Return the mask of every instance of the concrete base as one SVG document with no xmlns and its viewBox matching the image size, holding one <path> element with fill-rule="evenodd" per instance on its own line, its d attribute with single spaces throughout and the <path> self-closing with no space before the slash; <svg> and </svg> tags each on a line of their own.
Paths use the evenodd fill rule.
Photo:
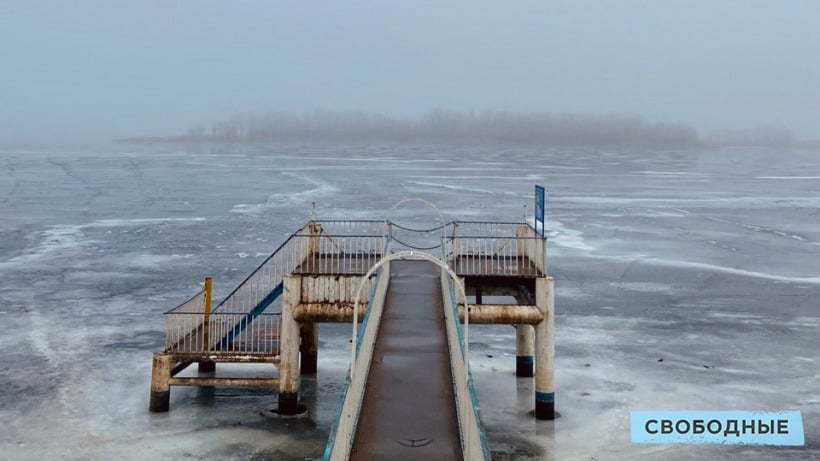
<svg viewBox="0 0 820 461">
<path fill-rule="evenodd" d="M 545 420 L 555 420 L 554 399 L 554 393 L 546 393 L 536 392 L 535 414 L 536 419 Z"/>
<path fill-rule="evenodd" d="M 153 357 L 149 406 L 149 410 L 153 412 L 164 412 L 169 410 L 170 392 L 170 381 L 172 370 L 174 363 L 171 356 L 161 353 L 155 353 Z"/>
<path fill-rule="evenodd" d="M 304 407 L 300 408 L 298 401 L 298 393 L 280 393 L 278 400 L 278 408 L 275 412 L 281 415 L 295 415 L 305 411 Z"/>
<path fill-rule="evenodd" d="M 198 362 L 198 370 L 200 373 L 215 372 L 216 364 L 215 362 L 207 361 L 202 361 Z"/>
<path fill-rule="evenodd" d="M 151 391 L 150 393 L 149 410 L 152 412 L 165 412 L 169 411 L 170 397 L 170 390 L 166 391 Z"/>
<path fill-rule="evenodd" d="M 516 356 L 516 377 L 534 377 L 534 357 L 530 355 L 526 356 Z"/>
<path fill-rule="evenodd" d="M 299 351 L 301 356 L 300 365 L 300 374 L 315 374 L 317 370 L 318 344 L 318 325 L 313 322 L 305 322 L 300 325 L 299 336 L 300 334 L 300 342 Z"/>
</svg>

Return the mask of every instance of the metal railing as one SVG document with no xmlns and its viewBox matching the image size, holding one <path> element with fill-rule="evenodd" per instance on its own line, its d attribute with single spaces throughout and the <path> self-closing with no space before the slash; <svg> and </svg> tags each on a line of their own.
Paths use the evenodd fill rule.
<svg viewBox="0 0 820 461">
<path fill-rule="evenodd" d="M 299 264 L 293 268 L 293 273 L 300 274 L 321 274 L 325 275 L 344 274 L 364 274 L 378 261 L 387 250 L 388 246 L 387 238 L 381 235 L 333 235 L 322 233 L 309 235 L 298 235 L 293 237 L 295 244 L 292 250 L 298 254 Z"/>
<path fill-rule="evenodd" d="M 385 225 L 386 221 L 382 220 L 318 220 L 310 222 L 321 226 L 322 232 L 329 235 L 385 235 Z"/>
<path fill-rule="evenodd" d="M 196 354 L 207 353 L 213 355 L 227 355 L 241 353 L 251 353 L 261 355 L 279 355 L 280 314 L 257 314 L 222 312 L 208 314 L 189 312 L 177 312 L 171 311 L 166 314 L 166 352 L 181 354 L 189 353 Z"/>
<path fill-rule="evenodd" d="M 462 453 L 465 460 L 487 461 L 491 459 L 485 433 L 482 427 L 478 402 L 469 365 L 469 311 L 464 298 L 463 288 L 458 289 L 464 303 L 465 321 L 463 325 L 459 322 L 458 308 L 459 302 L 457 298 L 453 278 L 442 272 L 441 281 L 443 293 L 445 325 L 449 348 L 449 354 L 461 443 Z"/>
<path fill-rule="evenodd" d="M 369 368 L 372 362 L 376 339 L 378 335 L 387 289 L 390 278 L 390 268 L 388 263 L 376 270 L 375 279 L 370 284 L 368 308 L 360 328 L 363 340 L 359 342 L 354 339 L 359 337 L 356 325 L 358 302 L 364 288 L 364 281 L 360 282 L 354 301 L 353 332 L 350 367 L 342 390 L 328 441 L 323 456 L 323 461 L 340 461 L 349 459 L 366 385 Z"/>
<path fill-rule="evenodd" d="M 310 221 L 284 242 L 224 299 L 213 311 L 228 310 L 232 312 L 253 312 L 271 299 L 265 299 L 273 295 L 278 296 L 277 290 L 281 290 L 283 275 L 295 272 L 316 273 L 323 269 L 329 270 L 325 274 L 348 273 L 365 273 L 378 259 L 385 250 L 385 235 L 384 221 L 368 220 L 328 220 L 326 221 Z M 352 265 L 353 259 L 358 252 L 362 260 L 356 265 Z M 341 265 L 327 263 L 334 258 L 344 260 Z M 340 270 L 347 267 L 351 272 Z M 323 258 L 330 255 L 330 259 Z"/>
<path fill-rule="evenodd" d="M 448 255 L 448 262 L 458 275 L 518 276 L 530 277 L 546 275 L 545 239 L 541 237 L 461 237 L 457 236 L 451 239 Z"/>
<path fill-rule="evenodd" d="M 490 236 L 507 237 L 517 235 L 516 232 L 523 226 L 527 226 L 527 224 L 520 222 L 488 221 L 452 221 L 453 231 L 449 235 L 456 236 Z"/>
<path fill-rule="evenodd" d="M 250 353 L 268 355 L 279 355 L 280 322 L 281 313 L 264 313 L 253 316 L 241 313 L 221 312 L 211 316 L 209 331 L 213 344 L 212 348 L 220 353 Z"/>
<path fill-rule="evenodd" d="M 174 308 L 168 311 L 167 313 L 204 313 L 206 298 L 206 290 L 204 287 L 203 289 L 186 301 Z"/>
<path fill-rule="evenodd" d="M 527 228 L 533 237 L 539 236 L 530 225 L 522 222 L 502 221 L 451 221 L 432 226 L 420 227 L 410 227 L 388 219 L 384 220 L 319 220 L 311 221 L 303 227 L 308 229 L 311 225 L 318 226 L 319 234 L 324 234 L 330 236 L 373 236 L 378 235 L 389 237 L 396 246 L 402 246 L 411 249 L 427 251 L 437 249 L 442 245 L 440 237 L 444 238 L 446 248 L 451 239 L 458 236 L 485 237 L 508 237 L 521 234 L 523 228 Z"/>
<path fill-rule="evenodd" d="M 519 223 L 502 222 L 455 221 L 427 229 L 413 229 L 389 221 L 367 220 L 315 220 L 307 223 L 287 239 L 208 314 L 205 306 L 205 289 L 189 300 L 166 313 L 166 350 L 176 352 L 241 351 L 269 353 L 278 352 L 278 318 L 264 312 L 282 292 L 284 274 L 360 275 L 366 273 L 384 256 L 391 253 L 393 243 L 402 246 L 396 234 L 416 234 L 439 243 L 421 250 L 441 249 L 444 258 L 458 275 L 540 276 L 546 274 L 545 237 L 539 236 L 531 226 Z M 324 288 L 323 292 L 334 290 L 336 286 Z"/>
<path fill-rule="evenodd" d="M 307 224 L 287 239 L 212 310 L 205 306 L 205 289 L 185 303 L 165 313 L 166 321 L 166 352 L 181 353 L 235 353 L 239 344 L 242 351 L 265 354 L 278 354 L 279 314 L 264 314 L 265 309 L 283 292 L 283 275 L 291 271 L 298 261 L 299 254 L 294 251 L 294 235 L 313 231 Z"/>
<path fill-rule="evenodd" d="M 226 297 L 215 307 L 214 311 L 223 310 L 233 312 L 251 312 L 258 309 L 260 305 L 267 301 L 271 294 L 281 289 L 284 274 L 290 273 L 300 261 L 300 253 L 294 237 L 310 230 L 305 226 L 296 234 L 290 236 Z"/>
<path fill-rule="evenodd" d="M 283 276 L 288 273 L 363 274 L 389 250 L 389 243 L 384 235 L 384 221 L 310 221 L 288 238 L 210 312 L 206 307 L 206 290 L 201 291 L 184 303 L 166 312 L 166 351 L 177 353 L 242 353 L 278 354 L 279 314 L 269 314 L 264 312 L 283 291 Z M 363 231 L 371 234 L 354 234 L 328 235 L 327 227 L 339 232 L 350 231 Z"/>
<path fill-rule="evenodd" d="M 430 251 L 441 247 L 442 238 L 446 238 L 449 230 L 452 235 L 453 222 L 441 224 L 437 226 L 425 228 L 413 228 L 404 226 L 400 224 L 387 221 L 388 237 L 393 241 L 395 246 L 413 250 Z"/>
<path fill-rule="evenodd" d="M 165 349 L 169 352 L 174 351 L 180 348 L 189 347 L 185 344 L 195 341 L 192 338 L 202 331 L 206 318 L 206 288 L 202 290 L 183 303 L 165 313 L 166 325 L 166 340 Z"/>
</svg>

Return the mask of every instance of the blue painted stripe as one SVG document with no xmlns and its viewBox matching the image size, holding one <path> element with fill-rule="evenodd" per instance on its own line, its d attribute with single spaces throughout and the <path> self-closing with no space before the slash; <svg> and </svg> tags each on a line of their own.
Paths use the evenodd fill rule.
<svg viewBox="0 0 820 461">
<path fill-rule="evenodd" d="M 479 407 L 473 381 L 472 374 L 469 367 L 469 357 L 465 355 L 464 346 L 464 339 L 461 322 L 459 320 L 455 290 L 452 278 L 447 276 L 449 296 L 451 300 L 453 316 L 459 341 L 457 345 L 459 352 L 463 358 L 468 371 L 467 384 L 469 397 L 470 399 L 474 417 L 477 423 L 479 433 L 479 437 L 482 450 L 483 460 L 490 460 L 491 456 L 488 445 L 485 431 L 481 422 Z M 462 447 L 462 453 L 465 452 L 463 443 L 464 439 L 462 428 L 462 422 L 460 416 L 460 411 L 456 411 L 459 421 L 460 436 Z M 455 376 L 453 376 L 454 392 L 457 406 L 459 397 L 455 383 Z M 448 347 L 452 347 L 449 343 L 448 337 Z M 469 307 L 465 305 L 465 311 Z M 466 311 L 465 314 L 470 315 Z"/>
<path fill-rule="evenodd" d="M 348 371 L 335 413 L 334 419 L 331 428 L 322 459 L 324 461 L 329 461 L 333 451 L 336 441 L 336 434 L 340 425 L 345 401 L 347 397 L 351 383 L 350 371 Z M 370 294 L 368 308 L 365 312 L 364 318 L 359 327 L 358 338 L 362 338 L 363 333 L 366 329 L 366 326 L 369 322 L 373 304 L 380 279 L 385 268 L 383 267 L 377 271 Z M 352 448 L 353 442 L 358 424 L 359 413 L 361 410 L 361 398 L 363 400 L 365 391 L 363 387 L 363 393 L 359 402 L 358 410 L 351 431 L 350 448 Z M 362 342 L 358 340 L 355 355 L 358 358 Z M 369 375 L 370 362 L 365 372 L 365 376 Z M 345 455 L 349 457 L 349 453 Z"/>
<path fill-rule="evenodd" d="M 539 402 L 544 402 L 548 403 L 550 402 L 554 402 L 554 392 L 540 392 L 536 391 L 535 395 L 536 397 L 536 401 Z"/>
<path fill-rule="evenodd" d="M 322 458 L 323 461 L 329 461 L 336 441 L 336 435 L 341 419 L 344 401 L 346 397 L 351 383 L 348 372 L 348 376 L 344 383 L 340 398 L 340 402 L 337 406 L 333 422 Z"/>
<path fill-rule="evenodd" d="M 262 314 L 265 309 L 283 293 L 283 283 L 280 283 L 241 320 L 235 325 L 233 329 L 226 334 L 215 346 L 215 350 L 228 350 L 232 344 L 234 340 L 245 328 L 252 323 L 255 318 Z"/>
</svg>

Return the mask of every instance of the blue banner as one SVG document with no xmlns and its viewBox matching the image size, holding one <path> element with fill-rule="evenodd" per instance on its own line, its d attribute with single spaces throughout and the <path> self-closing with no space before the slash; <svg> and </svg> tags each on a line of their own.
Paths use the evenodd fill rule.
<svg viewBox="0 0 820 461">
<path fill-rule="evenodd" d="M 767 412 L 735 411 L 631 411 L 630 415 L 631 425 L 631 441 L 635 443 L 692 444 L 702 443 L 801 446 L 805 443 L 802 416 L 799 411 Z"/>
<path fill-rule="evenodd" d="M 545 207 L 545 191 L 544 187 L 535 184 L 535 226 L 536 232 L 538 229 L 538 223 L 541 222 L 541 232 L 542 236 L 544 235 Z"/>
</svg>

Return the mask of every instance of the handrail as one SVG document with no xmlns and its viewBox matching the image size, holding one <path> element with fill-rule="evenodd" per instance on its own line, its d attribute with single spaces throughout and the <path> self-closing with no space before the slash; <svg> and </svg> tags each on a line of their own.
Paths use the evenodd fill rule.
<svg viewBox="0 0 820 461">
<path fill-rule="evenodd" d="M 442 274 L 442 288 L 444 300 L 445 318 L 450 354 L 450 362 L 453 373 L 453 386 L 456 399 L 458 419 L 462 438 L 462 453 L 465 460 L 490 460 L 490 455 L 484 431 L 481 425 L 478 410 L 478 404 L 469 365 L 469 341 L 468 337 L 469 317 L 469 306 L 464 298 L 464 314 L 465 322 L 463 327 L 459 324 L 458 305 L 454 288 L 453 279 Z M 455 371 L 461 366 L 465 367 L 463 376 Z M 453 347 L 459 347 L 460 351 L 456 350 L 454 355 Z M 462 284 L 456 283 L 457 288 Z M 444 284 L 446 279 L 446 289 Z"/>
<path fill-rule="evenodd" d="M 204 287 L 189 299 L 164 313 L 164 314 L 177 313 L 197 313 L 201 315 L 204 314 L 204 299 L 206 291 Z M 202 298 L 201 302 L 199 298 Z"/>
<path fill-rule="evenodd" d="M 393 231 L 394 226 L 400 230 L 405 230 L 411 232 L 424 233 L 428 233 L 433 231 L 442 230 L 442 236 L 446 238 L 448 224 L 445 220 L 441 210 L 433 203 L 424 199 L 416 197 L 405 198 L 394 204 L 390 209 L 385 219 L 385 223 L 388 228 L 386 230 L 391 238 L 394 238 Z M 391 216 L 400 205 L 409 202 L 419 202 L 432 208 L 438 215 L 440 225 L 438 227 L 429 229 L 412 229 L 398 225 L 391 220 Z M 421 250 L 429 250 L 434 249 L 437 247 L 427 248 L 421 247 L 421 245 L 408 245 L 398 240 L 397 241 L 402 245 L 409 248 L 413 248 Z M 418 246 L 422 248 L 414 248 Z"/>
<path fill-rule="evenodd" d="M 440 267 L 451 278 L 455 281 L 462 299 L 466 307 L 467 303 L 464 288 L 457 275 L 445 262 L 426 253 L 419 253 L 412 251 L 400 251 L 382 257 L 362 278 L 355 297 L 352 323 L 351 352 L 351 374 L 352 376 L 357 356 L 356 351 L 357 347 L 358 335 L 357 323 L 361 291 L 364 286 L 366 280 L 370 278 L 376 271 L 386 264 L 394 260 L 405 259 L 425 260 L 433 263 Z M 465 352 L 469 349 L 467 331 L 469 327 L 469 310 L 465 308 L 464 318 L 465 320 Z"/>
<path fill-rule="evenodd" d="M 412 228 L 401 225 L 392 221 L 388 220 L 387 223 L 393 227 L 399 228 L 399 229 L 412 232 L 424 233 L 428 233 L 440 230 L 447 227 L 454 225 L 455 221 L 451 221 L 433 228 L 421 229 Z"/>
<path fill-rule="evenodd" d="M 424 247 L 412 245 L 404 242 L 398 238 L 392 235 L 391 239 L 406 247 L 416 250 L 427 251 L 436 249 L 442 247 L 442 244 L 440 243 L 437 245 L 428 247 Z"/>
<path fill-rule="evenodd" d="M 253 277 L 273 258 L 285 248 L 293 239 L 293 238 L 307 226 L 306 224 L 295 233 L 289 235 L 287 239 L 274 250 L 265 260 L 229 293 L 213 310 L 217 310 L 221 307 L 239 291 Z"/>
<path fill-rule="evenodd" d="M 501 239 L 514 239 L 523 240 L 527 239 L 540 240 L 548 240 L 548 236 L 514 236 L 493 235 L 485 234 L 466 234 L 453 237 L 448 237 L 448 239 L 464 239 L 468 238 L 479 239 L 488 239 L 492 238 Z"/>
<path fill-rule="evenodd" d="M 454 266 L 454 270 L 461 275 L 512 275 L 530 277 L 546 274 L 546 237 L 529 235 L 520 235 L 534 232 L 531 227 L 518 226 L 515 236 L 455 236 L 450 239 L 451 252 L 448 256 L 448 261 Z"/>
<path fill-rule="evenodd" d="M 334 421 L 323 456 L 323 461 L 335 461 L 348 459 L 361 408 L 361 400 L 364 394 L 366 382 L 380 325 L 383 306 L 390 277 L 389 264 L 376 271 L 375 280 L 370 291 L 370 301 L 362 323 L 363 335 L 370 337 L 374 340 L 367 344 L 363 342 L 354 345 L 351 353 L 357 359 L 362 353 L 367 356 L 367 362 L 362 362 L 363 370 L 359 373 L 354 373 L 354 368 L 358 365 L 358 360 L 351 360 L 351 365 L 342 390 Z M 359 295 L 361 290 L 360 284 Z"/>
<path fill-rule="evenodd" d="M 526 225 L 534 230 L 533 226 L 527 222 L 523 221 L 502 221 L 451 220 L 443 223 L 443 216 L 439 213 L 439 219 L 442 223 L 440 225 L 428 228 L 414 228 L 400 224 L 389 217 L 381 220 L 354 220 L 332 219 L 318 219 L 310 221 L 299 229 L 300 231 L 312 224 L 319 225 L 326 224 L 330 224 L 330 230 L 323 227 L 323 232 L 332 235 L 352 235 L 345 233 L 339 232 L 335 229 L 336 225 L 345 224 L 354 229 L 360 229 L 362 224 L 373 226 L 380 224 L 386 224 L 392 227 L 409 232 L 426 233 L 437 231 L 446 228 L 461 226 L 479 225 L 484 226 L 517 226 Z M 420 199 L 408 199 L 398 203 L 397 205 L 412 200 L 422 200 Z"/>
<path fill-rule="evenodd" d="M 209 323 L 203 323 L 203 312 L 175 312 L 171 311 L 166 314 L 166 352 L 177 354 L 189 354 L 230 355 L 239 351 L 263 355 L 279 355 L 279 337 L 280 313 L 264 313 L 252 314 L 245 312 L 226 312 L 220 311 L 210 314 Z"/>
</svg>

